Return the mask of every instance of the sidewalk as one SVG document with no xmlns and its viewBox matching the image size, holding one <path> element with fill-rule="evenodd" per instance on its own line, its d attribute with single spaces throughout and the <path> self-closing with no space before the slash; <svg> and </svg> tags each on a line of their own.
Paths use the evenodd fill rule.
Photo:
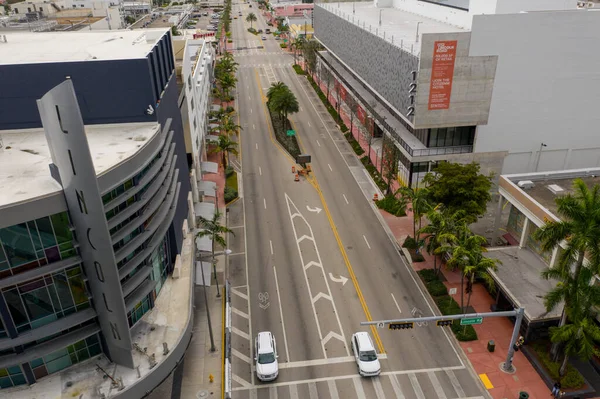
<svg viewBox="0 0 600 399">
<path fill-rule="evenodd" d="M 550 397 L 550 390 L 533 367 L 521 352 L 516 352 L 513 359 L 513 363 L 516 369 L 515 374 L 508 374 L 500 371 L 500 364 L 504 363 L 514 325 L 508 318 L 490 318 L 485 320 L 483 324 L 474 326 L 478 336 L 478 341 L 460 342 L 461 346 L 476 372 L 482 379 L 493 399 L 503 399 L 518 398 L 520 390 L 529 393 L 529 399 L 546 399 Z M 402 244 L 407 235 L 413 235 L 412 218 L 412 213 L 405 217 L 396 217 L 382 210 L 379 210 L 400 245 Z M 473 289 L 470 305 L 478 312 L 489 312 L 494 301 L 482 285 L 476 284 Z M 449 288 L 457 288 L 457 294 L 452 296 L 460 303 L 460 273 L 447 270 L 443 267 L 442 272 L 446 281 L 443 283 Z M 426 253 L 422 253 L 426 261 L 412 264 L 414 270 L 420 270 L 433 267 L 433 258 Z M 495 340 L 496 349 L 494 353 L 487 352 L 487 344 L 489 340 Z M 488 378 L 489 384 L 485 383 Z"/>
</svg>

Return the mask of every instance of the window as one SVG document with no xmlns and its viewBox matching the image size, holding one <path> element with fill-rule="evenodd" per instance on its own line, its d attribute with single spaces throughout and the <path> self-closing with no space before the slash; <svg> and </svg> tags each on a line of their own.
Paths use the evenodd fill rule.
<svg viewBox="0 0 600 399">
<path fill-rule="evenodd" d="M 194 131 L 197 127 L 197 124 L 196 117 L 194 117 L 193 121 L 193 125 Z"/>
<path fill-rule="evenodd" d="M 140 320 L 145 313 L 151 309 L 150 301 L 151 301 L 150 297 L 154 295 L 154 292 L 152 292 L 148 295 L 141 301 L 132 308 L 127 314 L 129 326 L 132 327 Z"/>
<path fill-rule="evenodd" d="M 0 368 L 0 389 L 5 388 L 9 388 L 14 386 L 21 385 L 26 383 L 26 381 L 20 366 L 16 365 L 11 367 L 5 368 Z"/>
<path fill-rule="evenodd" d="M 458 146 L 473 145 L 476 126 L 463 126 L 461 127 L 455 127 L 443 128 L 429 129 L 429 147 L 441 147 Z"/>
<path fill-rule="evenodd" d="M 191 109 L 193 112 L 194 108 L 194 100 L 195 99 L 191 98 Z"/>
<path fill-rule="evenodd" d="M 37 380 L 48 375 L 62 370 L 74 364 L 81 362 L 99 354 L 102 352 L 97 334 L 94 335 L 45 356 L 34 360 L 29 363 Z"/>
</svg>

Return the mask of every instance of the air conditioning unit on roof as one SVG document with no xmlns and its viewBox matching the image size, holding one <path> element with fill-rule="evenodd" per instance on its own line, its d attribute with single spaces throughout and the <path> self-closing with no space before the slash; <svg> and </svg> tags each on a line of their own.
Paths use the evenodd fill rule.
<svg viewBox="0 0 600 399">
<path fill-rule="evenodd" d="M 519 181 L 517 184 L 521 189 L 526 190 L 535 187 L 535 185 L 532 181 L 528 180 L 522 180 L 524 181 Z"/>
</svg>

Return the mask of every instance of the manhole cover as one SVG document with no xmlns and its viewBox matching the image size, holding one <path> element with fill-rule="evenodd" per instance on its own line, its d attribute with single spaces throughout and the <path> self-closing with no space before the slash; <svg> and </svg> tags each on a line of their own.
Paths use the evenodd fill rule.
<svg viewBox="0 0 600 399">
<path fill-rule="evenodd" d="M 207 398 L 209 397 L 209 391 L 203 390 L 202 390 L 198 392 L 196 396 L 198 399 Z"/>
</svg>

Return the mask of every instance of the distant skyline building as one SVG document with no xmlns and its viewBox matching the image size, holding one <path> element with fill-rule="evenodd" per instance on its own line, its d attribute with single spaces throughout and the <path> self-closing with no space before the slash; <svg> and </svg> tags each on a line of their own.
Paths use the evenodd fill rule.
<svg viewBox="0 0 600 399">
<path fill-rule="evenodd" d="M 0 85 L 2 106 L 0 121 L 0 389 L 32 383 L 103 352 L 114 364 L 134 368 L 132 329 L 145 313 L 152 309 L 181 249 L 189 214 L 188 201 L 190 186 L 169 30 L 152 31 L 89 32 L 61 34 L 7 34 L 7 42 L 0 45 L 0 75 L 6 78 Z"/>
<path fill-rule="evenodd" d="M 416 185 L 439 161 L 480 162 L 483 172 L 514 173 L 595 167 L 600 165 L 600 137 L 593 133 L 600 120 L 595 108 L 599 71 L 592 66 L 598 62 L 598 54 L 587 50 L 594 47 L 600 32 L 600 13 L 578 9 L 576 0 L 521 1 L 499 0 L 463 0 L 441 1 L 403 0 L 378 0 L 373 2 L 317 3 L 314 12 L 315 36 L 327 49 L 318 56 L 318 70 L 327 69 L 341 85 L 342 97 L 349 96 L 358 100 L 356 117 L 374 137 L 374 164 L 380 158 L 383 137 L 392 141 L 400 152 L 398 179 L 404 184 Z M 572 26 L 578 27 L 574 35 Z"/>
</svg>

